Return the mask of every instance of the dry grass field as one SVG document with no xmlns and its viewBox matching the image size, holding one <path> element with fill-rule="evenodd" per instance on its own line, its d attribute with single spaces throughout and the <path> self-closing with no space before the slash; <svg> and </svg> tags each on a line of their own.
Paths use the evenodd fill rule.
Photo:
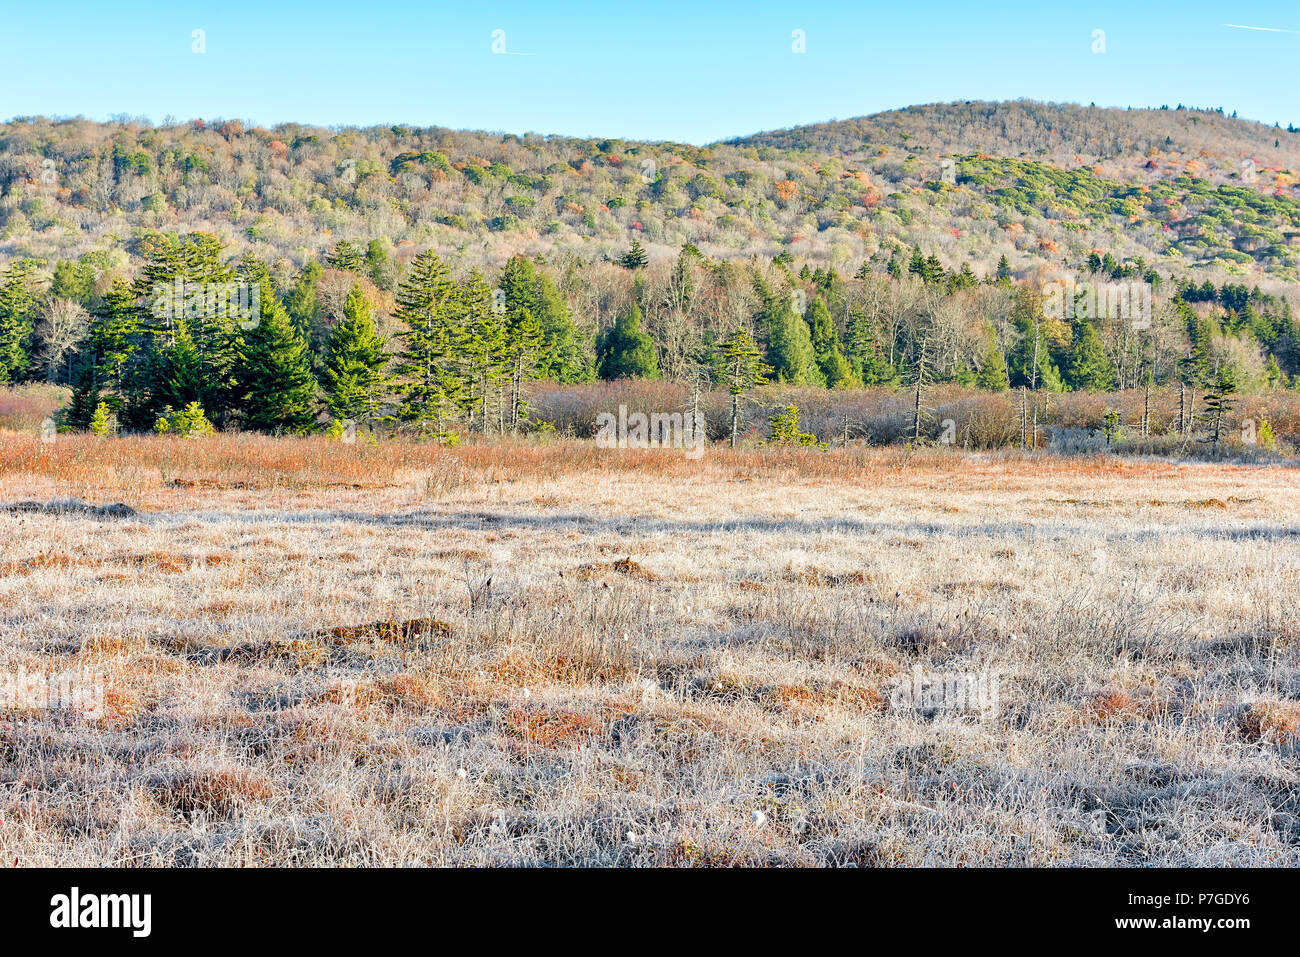
<svg viewBox="0 0 1300 957">
<path fill-rule="evenodd" d="M 671 451 L 597 450 L 591 443 L 352 446 L 320 439 L 38 437 L 0 433 L 0 672 L 10 683 L 0 711 L 0 860 L 6 865 L 1285 865 L 1300 864 L 1300 471 L 1293 468 L 894 449 L 713 451 L 694 461 Z M 56 708 L 14 679 L 17 674 L 89 676 L 94 702 Z"/>
</svg>

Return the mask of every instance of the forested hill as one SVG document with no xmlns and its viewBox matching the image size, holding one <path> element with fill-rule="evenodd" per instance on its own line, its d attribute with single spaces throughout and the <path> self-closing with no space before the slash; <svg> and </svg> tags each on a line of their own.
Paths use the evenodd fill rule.
<svg viewBox="0 0 1300 957">
<path fill-rule="evenodd" d="M 1241 120 L 1212 109 L 1119 110 L 1017 101 L 918 106 L 859 119 L 812 125 L 707 146 L 459 131 L 399 126 L 333 129 L 287 124 L 268 129 L 222 120 L 167 123 L 22 118 L 0 125 L 0 260 L 76 258 L 93 250 L 135 253 L 160 233 L 211 232 L 231 251 L 301 265 L 341 240 L 380 240 L 394 247 L 432 247 L 482 266 L 499 267 L 513 254 L 550 257 L 569 252 L 586 262 L 621 253 L 635 235 L 653 260 L 669 259 L 689 242 L 715 260 L 782 255 L 851 272 L 864 260 L 923 249 L 949 268 L 991 269 L 1004 256 L 1018 278 L 1082 261 L 1094 249 L 1158 265 L 1172 276 L 1203 282 L 1300 278 L 1300 133 Z"/>
<path fill-rule="evenodd" d="M 15 120 L 0 127 L 0 385 L 44 380 L 73 388 L 65 427 L 196 430 L 201 425 L 309 432 L 323 420 L 452 434 L 529 428 L 529 382 L 637 378 L 688 382 L 768 379 L 793 386 L 968 387 L 1101 393 L 1145 387 L 1179 389 L 1179 441 L 1187 442 L 1212 410 L 1217 437 L 1234 395 L 1300 387 L 1300 205 L 1296 134 L 1203 110 L 1123 111 L 1015 103 L 928 107 L 706 146 L 391 127 L 329 130 L 290 124 L 264 130 L 232 121 L 169 123 Z"/>
<path fill-rule="evenodd" d="M 1063 165 L 1162 155 L 1168 159 L 1207 160 L 1224 176 L 1239 172 L 1241 161 L 1251 157 L 1261 165 L 1300 168 L 1300 137 L 1295 132 L 1238 118 L 1218 110 L 1189 109 L 1180 105 L 1155 109 L 1117 109 L 1021 101 L 1004 102 L 969 101 L 947 104 L 927 104 L 856 118 L 759 133 L 726 141 L 735 146 L 765 146 L 822 153 L 852 154 L 864 149 L 894 146 L 913 152 L 955 153 L 975 151 L 1022 158 L 1036 158 Z"/>
</svg>

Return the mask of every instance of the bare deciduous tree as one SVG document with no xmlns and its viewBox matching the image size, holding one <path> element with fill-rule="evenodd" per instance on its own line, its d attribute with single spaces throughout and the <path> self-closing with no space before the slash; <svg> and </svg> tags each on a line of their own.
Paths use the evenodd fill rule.
<svg viewBox="0 0 1300 957">
<path fill-rule="evenodd" d="M 86 311 L 79 303 L 69 299 L 52 299 L 37 324 L 36 331 L 39 343 L 39 354 L 48 382 L 71 381 L 71 361 L 75 348 L 84 338 L 89 328 L 89 317 Z"/>
</svg>

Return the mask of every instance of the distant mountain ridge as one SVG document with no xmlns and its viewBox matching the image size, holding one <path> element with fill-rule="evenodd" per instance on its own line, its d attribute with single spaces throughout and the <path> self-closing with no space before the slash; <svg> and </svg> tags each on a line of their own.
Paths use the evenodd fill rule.
<svg viewBox="0 0 1300 957">
<path fill-rule="evenodd" d="M 1239 118 L 1219 111 L 1178 106 L 1162 109 L 1107 108 L 1020 100 L 1003 102 L 971 101 L 920 105 L 853 118 L 769 131 L 721 141 L 734 146 L 759 146 L 851 154 L 870 144 L 895 145 L 917 150 L 976 151 L 1013 156 L 1048 156 L 1067 159 L 1079 154 L 1092 161 L 1151 151 L 1192 155 L 1205 152 L 1215 156 L 1258 154 L 1258 158 L 1293 167 L 1300 166 L 1300 137 L 1294 131 Z"/>
<path fill-rule="evenodd" d="M 589 260 L 619 255 L 637 237 L 653 259 L 668 258 L 688 242 L 719 259 L 789 257 L 846 269 L 920 248 L 953 268 L 966 261 L 986 274 L 1004 255 L 1018 277 L 1079 264 L 1092 250 L 1158 265 L 1166 272 L 1198 279 L 1295 282 L 1300 272 L 1300 134 L 1207 109 L 1130 110 L 1017 101 L 928 104 L 851 119 L 765 132 L 706 146 L 393 126 L 331 129 L 284 123 L 270 129 L 199 120 L 158 127 L 139 122 L 25 118 L 0 124 L 0 262 L 16 258 L 72 258 L 95 250 L 135 253 L 157 233 L 212 232 L 236 255 L 245 251 L 302 264 L 343 239 L 383 239 L 404 256 L 429 245 L 470 262 L 498 266 L 515 253 Z"/>
</svg>

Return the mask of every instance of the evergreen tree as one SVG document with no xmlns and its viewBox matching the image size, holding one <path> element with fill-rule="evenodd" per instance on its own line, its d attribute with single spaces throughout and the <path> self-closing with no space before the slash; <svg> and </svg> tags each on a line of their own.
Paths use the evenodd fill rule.
<svg viewBox="0 0 1300 957">
<path fill-rule="evenodd" d="M 638 239 L 633 238 L 629 251 L 617 261 L 625 268 L 634 270 L 645 267 L 648 263 L 648 255 Z"/>
<path fill-rule="evenodd" d="M 1052 344 L 1046 332 L 1047 320 L 1043 313 L 1041 298 L 1035 291 L 1022 287 L 1017 291 L 1013 312 L 1013 320 L 1017 326 L 1018 338 L 1008 357 L 1008 373 L 1011 385 L 1016 388 L 1043 389 L 1056 392 L 1063 391 L 1065 387 L 1052 355 Z"/>
<path fill-rule="evenodd" d="M 305 432 L 313 425 L 316 384 L 311 369 L 308 345 L 295 329 L 287 313 L 275 297 L 267 281 L 261 288 L 261 307 L 258 325 L 245 333 L 239 357 L 238 378 L 243 390 L 242 398 L 246 424 L 251 428 L 263 431 Z"/>
<path fill-rule="evenodd" d="M 366 258 L 357 243 L 350 240 L 343 240 L 336 243 L 332 250 L 326 257 L 326 264 L 333 269 L 348 271 L 361 275 L 366 273 Z"/>
<path fill-rule="evenodd" d="M 523 385 L 526 380 L 537 375 L 542 351 L 545 340 L 543 331 L 527 308 L 517 308 L 507 312 L 507 357 L 509 362 L 511 391 L 509 416 L 511 430 L 517 430 L 526 416 L 527 403 L 523 395 Z"/>
<path fill-rule="evenodd" d="M 1225 365 L 1216 375 L 1210 389 L 1204 399 L 1209 428 L 1207 438 L 1212 444 L 1212 454 L 1217 455 L 1220 449 L 1226 416 L 1231 410 L 1235 403 L 1233 398 L 1237 390 L 1237 385 L 1235 377 L 1229 366 Z"/>
<path fill-rule="evenodd" d="M 369 303 L 359 285 L 354 284 L 344 304 L 342 320 L 331 330 L 323 372 L 326 405 L 334 419 L 360 421 L 371 425 L 379 416 L 388 380 L 386 369 L 389 359 L 385 341 L 376 332 Z"/>
<path fill-rule="evenodd" d="M 180 325 L 170 340 L 157 345 L 150 355 L 147 378 L 148 391 L 136 409 L 137 417 L 144 417 L 146 408 L 150 413 L 161 414 L 164 409 L 183 409 L 191 403 L 202 404 L 206 383 L 203 361 L 185 326 Z"/>
<path fill-rule="evenodd" d="M 503 387 L 511 369 L 508 323 L 503 310 L 497 308 L 490 290 L 481 274 L 476 269 L 459 289 L 457 299 L 456 346 L 464 372 L 460 404 L 469 414 L 472 422 L 475 414 L 479 414 L 481 431 L 488 432 L 491 426 L 490 403 L 496 399 L 498 431 L 504 431 L 505 406 Z"/>
<path fill-rule="evenodd" d="M 542 345 L 538 376 L 562 382 L 588 381 L 594 374 L 594 368 L 580 341 L 567 302 L 552 280 L 525 257 L 515 256 L 508 261 L 501 276 L 500 282 L 507 314 L 513 316 L 525 310 L 542 334 Z"/>
<path fill-rule="evenodd" d="M 32 367 L 32 348 L 35 320 L 40 307 L 40 301 L 35 282 L 35 263 L 30 260 L 18 260 L 11 264 L 0 277 L 0 384 L 19 381 L 27 377 Z"/>
<path fill-rule="evenodd" d="M 103 437 L 111 433 L 112 429 L 110 418 L 110 411 L 106 403 L 98 402 L 88 422 L 88 427 L 92 434 Z"/>
<path fill-rule="evenodd" d="M 94 296 L 96 278 L 94 269 L 85 261 L 74 262 L 66 260 L 58 260 L 55 265 L 51 282 L 50 295 L 51 299 L 69 299 L 79 303 L 89 309 Z"/>
<path fill-rule="evenodd" d="M 295 328 L 302 337 L 310 342 L 315 340 L 321 316 L 321 312 L 318 297 L 319 285 L 323 275 L 323 269 L 319 263 L 314 260 L 306 264 L 290 292 L 286 304 L 287 311 Z"/>
<path fill-rule="evenodd" d="M 1071 359 L 1066 376 L 1067 383 L 1073 390 L 1108 391 L 1115 387 L 1115 369 L 1103 346 L 1100 338 L 1091 322 L 1083 322 L 1078 325 Z"/>
<path fill-rule="evenodd" d="M 803 316 L 796 312 L 788 296 L 772 294 L 760 279 L 755 285 L 764 304 L 758 319 L 767 339 L 767 361 L 780 381 L 798 385 L 826 385 L 825 377 L 817 363 L 809 327 Z"/>
<path fill-rule="evenodd" d="M 460 386 L 455 363 L 456 317 L 456 289 L 445 265 L 432 249 L 414 258 L 408 278 L 398 288 L 394 317 L 406 327 L 399 335 L 404 342 L 397 369 L 402 381 L 401 418 L 414 424 L 422 431 L 445 437 L 445 427 L 459 400 Z"/>
<path fill-rule="evenodd" d="M 1270 389 L 1278 387 L 1278 385 L 1283 383 L 1285 378 L 1277 362 L 1275 355 L 1270 352 L 1265 369 L 1265 377 Z"/>
<path fill-rule="evenodd" d="M 809 308 L 806 316 L 810 331 L 811 342 L 818 366 L 827 385 L 832 388 L 846 388 L 858 384 L 852 367 L 842 352 L 837 329 L 823 298 L 816 296 Z"/>
<path fill-rule="evenodd" d="M 737 328 L 717 349 L 714 355 L 714 364 L 718 381 L 725 384 L 732 398 L 730 437 L 730 447 L 735 448 L 738 437 L 740 402 L 749 390 L 766 382 L 771 370 L 762 360 L 761 352 L 748 332 L 742 328 Z"/>
<path fill-rule="evenodd" d="M 390 290 L 394 289 L 396 273 L 389 256 L 387 240 L 373 239 L 368 244 L 365 259 L 365 266 L 367 274 L 379 289 Z"/>
<path fill-rule="evenodd" d="M 976 379 L 976 383 L 980 388 L 997 392 L 1007 391 L 1010 387 L 1007 364 L 1004 355 L 998 347 L 995 336 L 990 329 L 988 337 L 988 345 L 983 362 Z"/>
<path fill-rule="evenodd" d="M 859 311 L 854 313 L 850 323 L 848 346 L 855 375 L 862 384 L 868 386 L 894 383 L 898 372 L 882 353 L 879 344 L 876 333 L 864 312 Z"/>
<path fill-rule="evenodd" d="M 131 288 L 119 278 L 104 295 L 99 305 L 92 314 L 86 345 L 85 372 L 92 380 L 85 385 L 97 395 L 102 388 L 112 392 L 106 399 L 111 411 L 120 414 L 123 404 L 123 393 L 129 364 L 137 347 L 141 328 L 140 312 Z"/>
<path fill-rule="evenodd" d="M 922 279 L 924 281 L 926 277 L 926 260 L 919 247 L 913 249 L 908 266 L 908 273 Z"/>
<path fill-rule="evenodd" d="M 598 347 L 598 372 L 603 379 L 610 380 L 624 378 L 657 378 L 659 373 L 656 351 L 651 337 L 641 329 L 642 314 L 635 299 L 626 310 L 618 316 L 614 325 L 604 333 Z"/>
<path fill-rule="evenodd" d="M 73 389 L 64 417 L 66 423 L 74 429 L 88 429 L 98 407 L 107 405 L 101 397 L 93 366 L 87 354 L 83 353 L 80 357 L 74 374 Z"/>
</svg>

